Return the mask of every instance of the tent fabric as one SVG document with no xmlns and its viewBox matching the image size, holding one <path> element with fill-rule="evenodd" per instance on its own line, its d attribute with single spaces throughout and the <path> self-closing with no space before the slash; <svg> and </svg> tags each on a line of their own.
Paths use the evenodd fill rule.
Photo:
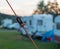
<svg viewBox="0 0 60 49">
<path fill-rule="evenodd" d="M 47 41 L 47 38 L 50 38 L 53 43 L 54 41 L 54 30 L 52 30 L 47 32 L 43 35 L 42 40 L 43 42 Z"/>
</svg>

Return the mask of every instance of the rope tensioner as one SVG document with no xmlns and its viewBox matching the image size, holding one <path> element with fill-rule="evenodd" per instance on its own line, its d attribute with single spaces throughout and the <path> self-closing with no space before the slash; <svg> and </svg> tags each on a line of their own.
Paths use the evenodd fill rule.
<svg viewBox="0 0 60 49">
<path fill-rule="evenodd" d="M 28 32 L 24 27 L 24 23 L 22 22 L 21 18 L 17 17 L 17 20 L 20 25 L 24 30 L 26 33 L 26 34 L 29 38 L 35 47 L 37 49 L 39 48 L 37 46 L 31 37 Z M 17 15 L 12 7 L 8 1 L 9 0 L 6 0 L 6 1 L 15 15 L 16 17 Z"/>
</svg>

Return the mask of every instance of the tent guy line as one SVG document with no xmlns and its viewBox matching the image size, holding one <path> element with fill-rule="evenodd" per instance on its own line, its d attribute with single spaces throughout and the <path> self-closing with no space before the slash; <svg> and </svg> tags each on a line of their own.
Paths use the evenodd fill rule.
<svg viewBox="0 0 60 49">
<path fill-rule="evenodd" d="M 24 30 L 26 33 L 26 34 L 29 38 L 35 47 L 37 49 L 39 48 L 37 46 L 31 37 L 28 33 L 28 31 L 24 28 L 24 24 L 21 19 L 22 18 L 17 17 L 17 20 L 20 25 Z M 8 1 L 9 0 L 6 0 L 6 1 L 15 15 L 16 17 L 17 15 L 12 7 Z"/>
</svg>

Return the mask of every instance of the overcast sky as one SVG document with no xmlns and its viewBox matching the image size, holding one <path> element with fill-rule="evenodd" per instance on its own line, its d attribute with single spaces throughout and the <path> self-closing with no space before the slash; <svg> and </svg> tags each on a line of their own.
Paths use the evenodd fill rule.
<svg viewBox="0 0 60 49">
<path fill-rule="evenodd" d="M 37 8 L 37 4 L 40 3 L 38 2 L 42 0 L 8 0 L 13 8 L 14 8 L 15 12 L 19 15 L 31 15 L 34 9 L 35 10 Z M 0 0 L 0 12 L 8 14 L 13 14 L 13 13 L 8 5 L 5 0 Z M 45 0 L 45 4 L 47 1 L 49 0 Z M 54 0 L 50 0 L 52 1 Z M 59 1 L 60 1 L 60 0 L 59 0 Z"/>
</svg>

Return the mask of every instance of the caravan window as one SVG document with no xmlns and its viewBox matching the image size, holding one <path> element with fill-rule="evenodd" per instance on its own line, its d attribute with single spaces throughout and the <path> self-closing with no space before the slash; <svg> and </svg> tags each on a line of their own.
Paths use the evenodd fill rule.
<svg viewBox="0 0 60 49">
<path fill-rule="evenodd" d="M 28 22 L 24 21 L 24 25 L 25 24 Z"/>
<path fill-rule="evenodd" d="M 32 25 L 32 21 L 31 20 L 29 21 L 30 25 Z"/>
<path fill-rule="evenodd" d="M 38 20 L 38 24 L 37 22 L 38 25 L 43 25 L 43 21 L 42 20 Z"/>
<path fill-rule="evenodd" d="M 57 23 L 57 29 L 60 29 L 60 23 Z"/>
</svg>

